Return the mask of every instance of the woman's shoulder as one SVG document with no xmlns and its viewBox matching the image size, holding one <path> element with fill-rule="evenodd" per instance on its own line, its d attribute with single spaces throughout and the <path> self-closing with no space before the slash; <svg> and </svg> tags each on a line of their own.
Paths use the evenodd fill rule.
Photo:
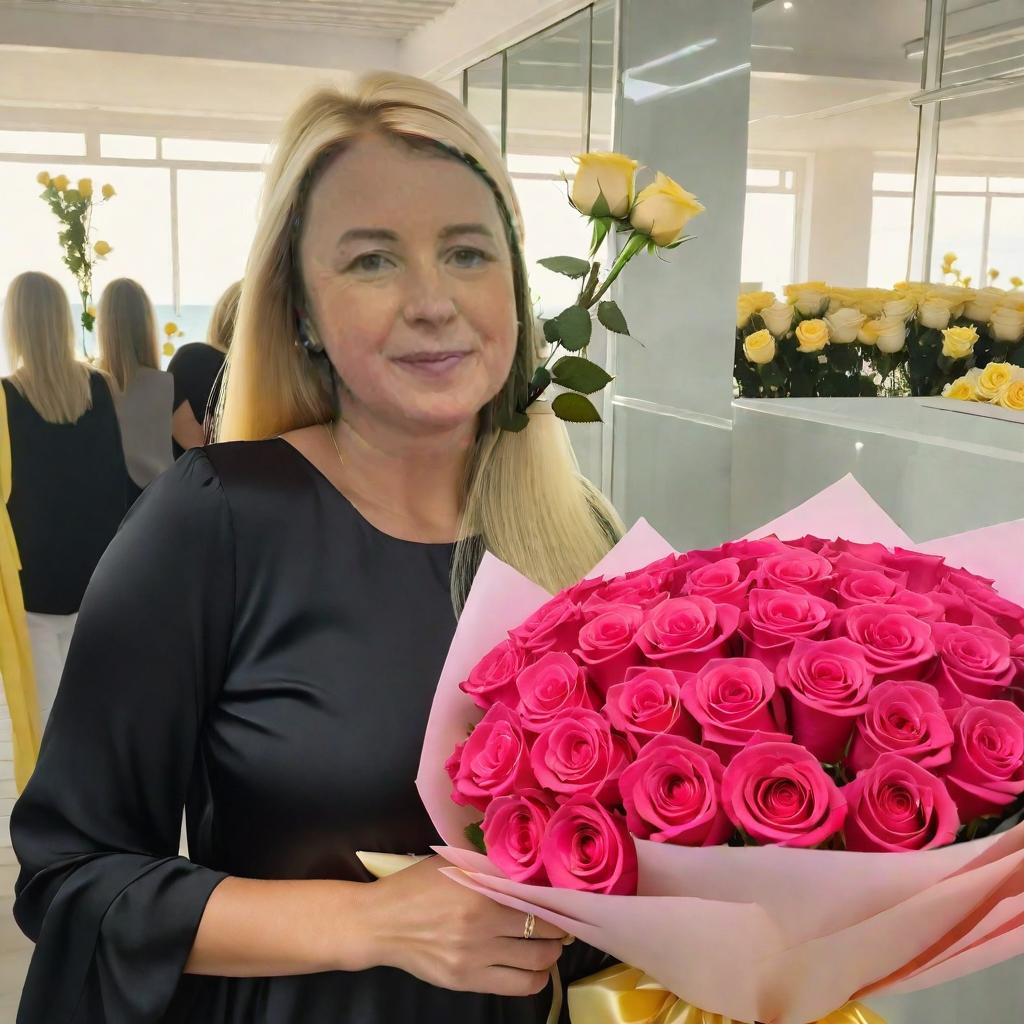
<svg viewBox="0 0 1024 1024">
<path fill-rule="evenodd" d="M 190 342 L 177 349 L 168 364 L 168 372 L 173 373 L 182 369 L 197 366 L 219 366 L 224 360 L 225 354 L 208 343 L 202 342 Z"/>
</svg>

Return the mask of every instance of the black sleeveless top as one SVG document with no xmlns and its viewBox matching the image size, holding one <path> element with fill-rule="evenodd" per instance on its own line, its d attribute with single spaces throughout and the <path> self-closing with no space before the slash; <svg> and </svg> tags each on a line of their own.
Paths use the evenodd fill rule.
<svg viewBox="0 0 1024 1024">
<path fill-rule="evenodd" d="M 128 502 L 128 477 L 117 418 L 109 386 L 101 373 L 91 373 L 92 406 L 73 424 L 48 423 L 8 378 L 4 380 L 12 459 L 12 487 L 8 508 L 21 562 L 21 583 L 26 611 L 62 615 L 77 612 L 90 577 L 126 511 Z"/>
</svg>

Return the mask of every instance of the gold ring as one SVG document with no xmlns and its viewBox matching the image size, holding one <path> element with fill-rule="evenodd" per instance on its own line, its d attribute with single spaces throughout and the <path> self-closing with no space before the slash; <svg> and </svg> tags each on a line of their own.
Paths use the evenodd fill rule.
<svg viewBox="0 0 1024 1024">
<path fill-rule="evenodd" d="M 534 913 L 528 913 L 526 919 L 523 936 L 524 940 L 532 940 L 536 923 L 536 919 Z"/>
</svg>

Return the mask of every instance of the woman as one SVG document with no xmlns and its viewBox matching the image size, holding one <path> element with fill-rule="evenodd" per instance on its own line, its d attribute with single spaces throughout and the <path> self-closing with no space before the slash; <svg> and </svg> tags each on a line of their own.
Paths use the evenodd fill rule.
<svg viewBox="0 0 1024 1024">
<path fill-rule="evenodd" d="M 38 947 L 20 1007 L 20 1022 L 192 1021 L 212 1024 L 540 1023 L 548 1016 L 547 971 L 562 951 L 562 932 L 538 920 L 531 939 L 525 916 L 451 883 L 437 858 L 371 883 L 355 851 L 426 852 L 438 841 L 413 784 L 434 689 L 465 593 L 484 547 L 551 589 L 577 580 L 611 545 L 621 528 L 613 511 L 577 473 L 564 429 L 552 415 L 535 415 L 519 435 L 496 430 L 497 416 L 515 402 L 537 361 L 515 197 L 499 154 L 483 128 L 446 92 L 419 80 L 378 72 L 363 79 L 350 96 L 326 89 L 310 97 L 288 121 L 269 174 L 231 350 L 219 444 L 189 452 L 135 505 L 91 585 L 36 773 L 12 815 L 13 842 L 22 866 L 14 913 Z M 567 978 L 601 962 L 577 943 L 568 948 Z M 181 806 L 186 806 L 190 861 L 177 856 Z"/>
<path fill-rule="evenodd" d="M 20 579 L 28 622 L 39 703 L 41 725 L 45 723 L 55 696 L 80 604 L 91 575 L 127 508 L 127 478 L 117 419 L 106 377 L 75 358 L 75 328 L 70 306 L 61 284 L 45 274 L 32 272 L 15 277 L 6 294 L 4 328 L 11 375 L 4 379 L 12 462 L 12 482 L 8 508 L 21 562 Z"/>
<path fill-rule="evenodd" d="M 140 284 L 127 278 L 111 281 L 101 295 L 97 321 L 101 368 L 108 373 L 115 387 L 114 396 L 130 481 L 131 500 L 171 465 L 171 417 L 175 386 L 173 378 L 159 369 L 159 353 L 155 312 L 148 296 Z"/>
<path fill-rule="evenodd" d="M 206 425 L 209 411 L 216 408 L 219 395 L 219 380 L 234 332 L 242 283 L 238 281 L 229 286 L 216 303 L 209 324 L 206 343 L 186 344 L 177 351 L 167 366 L 175 381 L 174 417 L 173 422 L 174 458 L 180 457 L 186 449 L 204 444 L 206 440 Z"/>
</svg>

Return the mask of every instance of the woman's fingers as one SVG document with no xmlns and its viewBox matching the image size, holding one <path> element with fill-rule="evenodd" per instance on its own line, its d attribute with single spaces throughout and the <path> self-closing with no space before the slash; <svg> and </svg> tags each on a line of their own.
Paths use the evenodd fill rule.
<svg viewBox="0 0 1024 1024">
<path fill-rule="evenodd" d="M 527 913 L 502 907 L 502 912 L 498 934 L 508 938 L 525 939 L 527 932 Z M 539 916 L 535 916 L 532 931 L 531 939 L 555 939 L 560 941 L 568 937 L 564 930 L 542 920 Z"/>
<path fill-rule="evenodd" d="M 546 972 L 559 958 L 563 950 L 561 940 L 551 940 L 535 939 L 531 940 L 499 938 L 488 951 L 494 967 L 509 967 L 530 972 Z"/>
<path fill-rule="evenodd" d="M 536 995 L 543 991 L 549 981 L 548 971 L 533 972 L 506 967 L 492 967 L 485 972 L 484 991 L 500 995 L 514 997 L 522 997 Z"/>
</svg>

